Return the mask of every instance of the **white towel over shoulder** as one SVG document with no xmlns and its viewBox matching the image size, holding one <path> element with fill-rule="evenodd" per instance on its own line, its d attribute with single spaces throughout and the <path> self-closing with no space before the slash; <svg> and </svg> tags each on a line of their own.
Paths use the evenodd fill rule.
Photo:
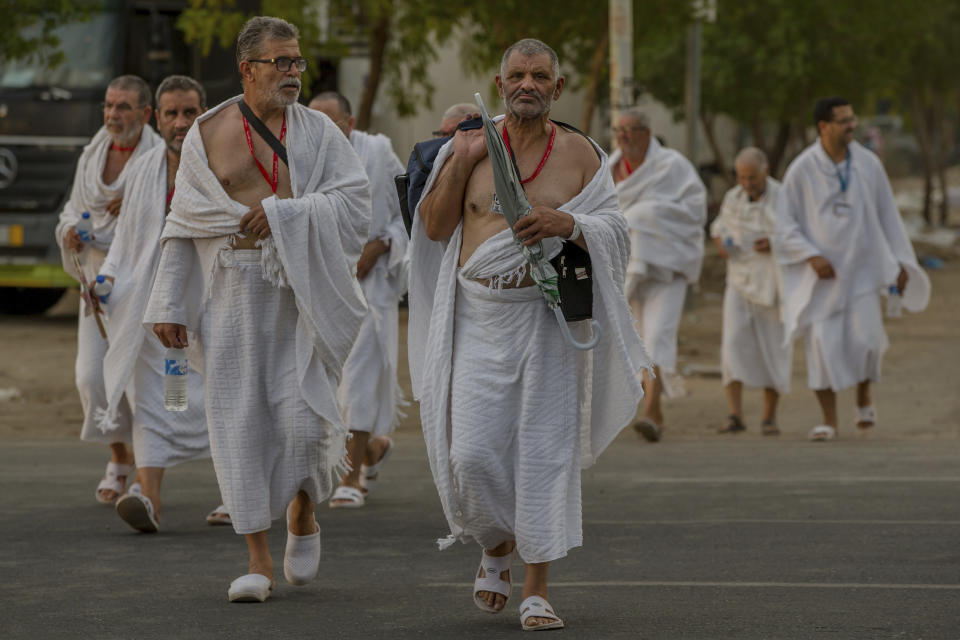
<svg viewBox="0 0 960 640">
<path fill-rule="evenodd" d="M 297 371 L 301 394 L 316 414 L 342 430 L 343 426 L 335 400 L 335 388 L 367 308 L 355 274 L 356 264 L 367 236 L 370 214 L 369 184 L 354 149 L 327 116 L 298 104 L 286 108 L 289 167 L 293 198 L 281 199 L 274 195 L 261 201 L 273 234 L 261 242 L 263 277 L 276 286 L 292 288 L 299 314 L 296 325 Z M 220 260 L 230 260 L 229 237 L 238 233 L 240 220 L 249 208 L 231 199 L 209 167 L 198 127 L 204 120 L 239 102 L 238 95 L 199 117 L 186 135 L 170 213 L 162 237 L 194 239 L 194 252 L 183 258 L 191 275 L 184 280 L 188 289 L 172 296 L 165 278 L 174 276 L 174 271 L 161 268 L 144 319 L 145 323 L 177 322 L 197 332 L 203 307 L 216 284 Z"/>
<path fill-rule="evenodd" d="M 161 142 L 160 138 L 149 125 L 144 126 L 137 145 L 117 179 L 109 186 L 103 182 L 103 171 L 112 140 L 111 136 L 105 127 L 101 127 L 84 149 L 79 159 L 69 199 L 61 212 L 56 230 L 56 240 L 61 249 L 63 267 L 73 278 L 79 278 L 70 255 L 64 247 L 64 240 L 67 230 L 77 224 L 83 212 L 90 212 L 93 225 L 94 240 L 90 243 L 94 248 L 104 251 L 108 249 L 113 238 L 118 219 L 106 211 L 106 205 L 124 192 L 126 178 L 136 160 Z"/>
<path fill-rule="evenodd" d="M 594 272 L 593 315 L 602 327 L 602 339 L 593 351 L 580 352 L 577 375 L 580 399 L 581 467 L 589 467 L 623 427 L 630 423 L 642 394 L 638 373 L 650 365 L 622 291 L 630 248 L 625 221 L 619 210 L 605 154 L 601 167 L 587 186 L 575 197 L 558 208 L 574 216 L 589 247 Z M 455 511 L 455 499 L 449 467 L 449 404 L 455 311 L 454 307 L 462 224 L 447 242 L 435 242 L 428 239 L 422 219 L 416 215 L 411 243 L 409 347 L 411 375 L 415 397 L 421 400 L 422 423 L 432 470 L 446 514 Z M 504 260 L 503 245 L 513 243 L 508 231 L 488 240 L 490 255 L 497 257 L 488 264 L 477 255 L 475 277 L 487 277 L 487 266 L 500 275 L 521 265 L 524 258 L 515 244 L 512 260 Z M 447 143 L 440 151 L 424 190 L 425 196 L 433 186 L 438 173 L 452 153 L 452 143 Z M 454 536 L 461 533 L 456 523 L 450 523 Z M 503 326 L 504 333 L 523 328 Z"/>
<path fill-rule="evenodd" d="M 703 257 L 704 227 L 706 220 L 706 190 L 695 169 L 686 158 L 674 150 L 663 147 L 652 137 L 644 162 L 627 177 L 616 185 L 617 194 L 630 231 L 631 253 L 627 273 L 626 292 L 632 291 L 632 280 L 645 277 L 652 266 L 656 269 L 682 273 L 688 283 L 695 283 L 699 278 Z M 622 156 L 621 150 L 615 150 L 610 159 L 610 166 L 615 166 Z"/>
</svg>

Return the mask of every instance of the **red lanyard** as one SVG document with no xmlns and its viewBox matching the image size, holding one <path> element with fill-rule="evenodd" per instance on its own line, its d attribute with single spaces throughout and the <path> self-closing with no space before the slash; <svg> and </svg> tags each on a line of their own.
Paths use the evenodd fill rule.
<svg viewBox="0 0 960 640">
<path fill-rule="evenodd" d="M 526 179 L 521 179 L 521 184 L 526 184 L 532 181 L 538 176 L 545 164 L 552 151 L 556 132 L 556 127 L 551 121 L 551 133 L 547 147 L 536 169 L 532 175 Z M 512 155 L 506 123 L 504 123 L 504 127 L 502 131 L 502 137 L 508 152 Z"/>
<path fill-rule="evenodd" d="M 622 161 L 625 168 L 628 176 L 632 174 L 633 169 L 630 166 L 625 156 L 623 158 L 622 156 Z"/>
<path fill-rule="evenodd" d="M 168 207 L 172 200 L 175 190 L 175 184 L 169 191 L 166 198 L 166 205 L 167 203 Z"/>
<path fill-rule="evenodd" d="M 272 189 L 272 193 L 276 193 L 279 181 L 278 174 L 278 155 L 274 152 L 273 158 L 272 177 L 268 176 L 266 171 L 255 155 L 253 145 L 250 129 L 246 118 L 242 117 L 245 134 L 249 149 L 261 173 Z M 279 139 L 282 143 L 286 130 L 286 120 L 284 115 Z"/>
<path fill-rule="evenodd" d="M 114 150 L 124 152 L 131 152 L 135 150 L 137 146 L 129 147 L 122 147 L 115 144 L 111 144 L 111 150 Z"/>
</svg>

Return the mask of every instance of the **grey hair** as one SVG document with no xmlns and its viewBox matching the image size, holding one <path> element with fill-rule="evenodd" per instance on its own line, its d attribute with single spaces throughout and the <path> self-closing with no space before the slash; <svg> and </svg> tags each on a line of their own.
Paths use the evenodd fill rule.
<svg viewBox="0 0 960 640">
<path fill-rule="evenodd" d="M 755 166 L 759 169 L 763 169 L 768 167 L 768 160 L 766 154 L 760 149 L 756 147 L 746 147 L 739 152 L 735 159 L 735 165 L 746 164 Z"/>
<path fill-rule="evenodd" d="M 650 118 L 643 110 L 638 107 L 631 107 L 619 112 L 619 117 L 628 117 L 634 119 L 639 127 L 642 129 L 651 130 Z"/>
<path fill-rule="evenodd" d="M 141 78 L 135 75 L 122 75 L 113 79 L 108 85 L 107 89 L 114 89 L 134 91 L 137 93 L 139 107 L 152 106 L 152 101 L 151 90 L 148 84 Z"/>
<path fill-rule="evenodd" d="M 506 49 L 502 57 L 500 67 L 500 74 L 501 78 L 505 75 L 506 65 L 512 53 L 517 52 L 523 56 L 527 57 L 544 54 L 549 56 L 554 82 L 560 78 L 559 61 L 556 53 L 550 46 L 539 40 L 531 38 L 526 38 L 515 43 Z"/>
<path fill-rule="evenodd" d="M 246 22 L 238 35 L 236 55 L 238 67 L 241 62 L 257 57 L 265 40 L 282 40 L 299 39 L 299 31 L 296 26 L 280 18 L 268 16 L 255 16 Z"/>
<path fill-rule="evenodd" d="M 470 103 L 459 103 L 451 106 L 445 111 L 442 117 L 442 121 L 453 117 L 462 118 L 469 116 L 478 111 L 478 107 Z"/>
<path fill-rule="evenodd" d="M 165 93 L 179 90 L 184 92 L 195 91 L 198 95 L 201 109 L 206 110 L 206 94 L 202 85 L 192 78 L 182 75 L 172 75 L 167 77 L 161 82 L 156 91 L 155 98 L 158 108 L 160 103 L 160 97 Z"/>
<path fill-rule="evenodd" d="M 310 102 L 309 105 L 312 109 L 314 104 L 326 101 L 335 101 L 344 117 L 352 116 L 351 104 L 347 98 L 337 91 L 329 90 L 320 93 L 313 97 Z"/>
</svg>

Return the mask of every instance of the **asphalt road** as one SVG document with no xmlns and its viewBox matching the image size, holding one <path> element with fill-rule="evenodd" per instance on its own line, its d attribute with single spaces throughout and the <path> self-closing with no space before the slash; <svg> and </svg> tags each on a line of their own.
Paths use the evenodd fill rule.
<svg viewBox="0 0 960 640">
<path fill-rule="evenodd" d="M 646 444 L 626 431 L 584 477 L 584 546 L 553 566 L 550 599 L 568 626 L 550 635 L 568 638 L 707 638 L 960 639 L 960 440 L 858 440 L 813 444 L 801 440 L 717 439 Z M 270 534 L 277 570 L 277 589 L 265 604 L 228 604 L 227 584 L 246 570 L 244 542 L 229 528 L 207 526 L 202 518 L 218 501 L 211 464 L 191 463 L 167 471 L 162 532 L 155 535 L 136 534 L 92 497 L 106 455 L 103 448 L 70 441 L 4 441 L 0 447 L 0 638 L 508 638 L 520 635 L 518 585 L 505 612 L 493 617 L 472 605 L 470 589 L 479 553 L 461 545 L 440 553 L 433 540 L 447 533 L 419 434 L 399 433 L 397 450 L 384 470 L 384 480 L 362 510 L 319 510 L 324 556 L 319 579 L 307 587 L 291 587 L 282 579 L 283 526 L 278 522 Z"/>
</svg>

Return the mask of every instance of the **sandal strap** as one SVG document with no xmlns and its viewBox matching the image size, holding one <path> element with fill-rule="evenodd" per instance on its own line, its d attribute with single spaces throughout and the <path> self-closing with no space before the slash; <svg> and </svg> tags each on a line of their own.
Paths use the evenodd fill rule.
<svg viewBox="0 0 960 640">
<path fill-rule="evenodd" d="M 493 556 L 483 553 L 477 577 L 474 584 L 474 594 L 480 591 L 488 591 L 509 597 L 512 581 L 503 579 L 502 574 L 510 569 L 514 552 L 512 551 L 504 556 Z M 482 578 L 479 574 L 481 569 L 485 574 Z"/>
<path fill-rule="evenodd" d="M 543 598 L 534 594 L 525 599 L 520 606 L 521 625 L 525 625 L 526 621 L 531 617 L 537 617 L 548 618 L 556 621 L 560 620 L 550 604 Z"/>
<path fill-rule="evenodd" d="M 875 407 L 872 405 L 864 407 L 857 407 L 857 412 L 858 422 L 870 422 L 875 423 L 877 417 Z"/>
<path fill-rule="evenodd" d="M 364 497 L 362 491 L 354 487 L 346 486 L 338 486 L 335 490 L 331 499 L 331 501 L 342 500 L 358 503 L 363 501 Z"/>
</svg>

